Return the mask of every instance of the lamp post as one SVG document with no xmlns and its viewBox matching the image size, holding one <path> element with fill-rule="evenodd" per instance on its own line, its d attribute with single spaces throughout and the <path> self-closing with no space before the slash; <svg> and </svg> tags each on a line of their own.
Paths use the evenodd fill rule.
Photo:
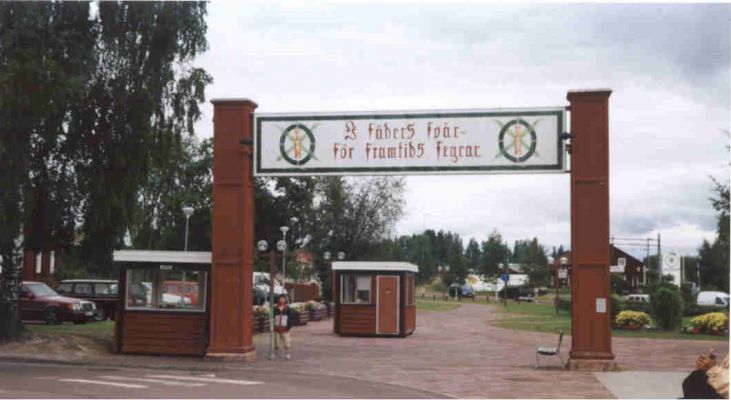
<svg viewBox="0 0 731 400">
<path fill-rule="evenodd" d="M 269 282 L 269 311 L 268 309 L 269 317 L 269 330 L 270 334 L 269 349 L 269 359 L 273 360 L 273 328 L 274 324 L 273 313 L 275 305 L 274 298 L 274 277 L 276 270 L 276 252 L 272 250 L 268 252 L 270 277 Z M 268 243 L 264 240 L 260 240 L 257 244 L 257 248 L 261 254 L 266 254 L 268 249 Z M 286 248 L 286 243 L 281 240 L 277 242 L 277 250 L 283 253 Z"/>
<path fill-rule="evenodd" d="M 283 252 L 282 261 L 282 284 L 285 285 L 286 273 L 286 235 L 289 230 L 289 227 L 285 226 L 280 227 L 280 229 L 282 233 L 282 238 L 281 242 L 284 244 L 282 249 L 279 250 Z M 278 242 L 278 248 L 280 247 Z M 285 287 L 285 292 L 286 290 L 286 285 Z"/>
<path fill-rule="evenodd" d="M 568 270 L 567 271 L 568 261 L 568 257 L 560 257 L 559 262 L 560 266 L 556 273 L 556 286 L 555 303 L 555 307 L 556 315 L 560 314 L 559 313 L 559 305 L 560 299 L 559 295 L 560 287 L 560 279 L 566 279 Z"/>
<path fill-rule="evenodd" d="M 185 235 L 185 239 L 184 250 L 187 251 L 188 243 L 188 237 L 189 219 L 192 214 L 193 214 L 194 210 L 192 207 L 186 206 L 182 208 L 182 210 L 186 217 Z"/>
<path fill-rule="evenodd" d="M 332 255 L 330 251 L 324 251 L 322 256 L 324 261 L 332 268 L 332 263 L 331 261 Z M 345 253 L 341 251 L 339 252 L 338 252 L 336 256 L 338 261 L 343 261 L 345 258 Z M 335 287 L 335 283 L 333 282 L 332 281 L 332 285 L 333 289 Z M 332 275 L 332 270 L 330 275 L 331 277 Z"/>
</svg>

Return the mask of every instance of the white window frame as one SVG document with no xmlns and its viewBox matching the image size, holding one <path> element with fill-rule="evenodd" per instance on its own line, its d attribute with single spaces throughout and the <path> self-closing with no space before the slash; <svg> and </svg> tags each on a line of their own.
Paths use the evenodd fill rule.
<svg viewBox="0 0 731 400">
<path fill-rule="evenodd" d="M 340 274 L 340 303 L 344 305 L 372 305 L 372 275 L 364 274 L 350 273 Z M 356 278 L 356 291 L 357 292 L 357 278 L 360 277 L 368 278 L 369 282 L 368 295 L 369 293 L 368 302 L 364 303 L 354 302 L 346 302 L 344 298 L 344 280 L 348 277 L 352 277 Z M 356 292 L 353 298 L 357 298 L 357 294 Z"/>
<path fill-rule="evenodd" d="M 202 301 L 202 308 L 198 309 L 192 309 L 160 308 L 156 301 L 156 297 L 154 292 L 158 286 L 160 268 L 151 268 L 131 267 L 126 269 L 125 274 L 125 295 L 124 310 L 135 311 L 158 312 L 171 312 L 194 313 L 207 313 L 208 285 L 207 283 L 210 272 L 202 269 L 197 270 L 204 273 L 203 286 L 204 284 L 204 295 Z M 152 272 L 152 287 L 151 300 L 152 304 L 148 307 L 142 306 L 129 306 L 129 292 L 128 287 L 129 283 L 129 274 L 131 270 L 144 270 L 149 268 Z"/>
</svg>

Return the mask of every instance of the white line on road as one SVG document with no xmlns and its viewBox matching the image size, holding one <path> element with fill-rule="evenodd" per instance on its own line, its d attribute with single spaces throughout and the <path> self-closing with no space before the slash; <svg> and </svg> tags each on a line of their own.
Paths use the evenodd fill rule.
<svg viewBox="0 0 731 400">
<path fill-rule="evenodd" d="M 168 386 L 195 387 L 198 387 L 207 385 L 204 383 L 180 382 L 159 379 L 141 378 L 118 376 L 99 376 L 99 378 L 114 380 L 118 380 L 125 381 L 125 380 L 132 381 L 144 382 L 149 383 L 156 383 Z"/>
<path fill-rule="evenodd" d="M 183 380 L 195 381 L 199 382 L 218 383 L 234 384 L 243 385 L 248 385 L 263 384 L 264 382 L 255 381 L 237 380 L 229 379 L 213 378 L 197 377 L 189 376 L 167 375 L 147 375 L 147 377 L 154 378 L 176 379 Z"/>
<path fill-rule="evenodd" d="M 84 383 L 102 385 L 121 387 L 135 389 L 146 389 L 149 387 L 145 385 L 133 384 L 121 383 L 100 381 L 84 379 L 60 379 L 57 381 L 63 382 L 80 383 Z"/>
</svg>

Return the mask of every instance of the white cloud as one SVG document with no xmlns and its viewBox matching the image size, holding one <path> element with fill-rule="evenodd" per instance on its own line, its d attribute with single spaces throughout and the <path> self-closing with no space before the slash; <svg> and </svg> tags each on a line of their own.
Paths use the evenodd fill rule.
<svg viewBox="0 0 731 400">
<path fill-rule="evenodd" d="M 213 75 L 215 82 L 207 91 L 208 98 L 247 97 L 259 103 L 259 112 L 518 107 L 565 105 L 568 89 L 611 87 L 614 91 L 610 99 L 610 180 L 612 233 L 618 236 L 653 237 L 660 231 L 664 242 L 681 252 L 692 253 L 704 238 L 712 239 L 715 229 L 714 212 L 709 203 L 711 175 L 728 181 L 727 139 L 720 131 L 729 129 L 729 5 L 531 4 L 510 5 L 472 4 L 468 6 L 422 5 L 243 4 L 213 2 L 209 8 L 209 50 L 198 63 Z M 457 231 L 467 242 L 471 236 L 482 240 L 495 228 L 511 241 L 535 236 L 549 245 L 569 244 L 569 181 L 567 175 L 514 175 L 510 176 L 466 176 L 408 177 L 407 182 L 407 215 L 396 225 L 400 233 L 418 232 L 424 227 Z M 205 138 L 212 134 L 212 107 L 208 103 L 196 131 Z"/>
</svg>

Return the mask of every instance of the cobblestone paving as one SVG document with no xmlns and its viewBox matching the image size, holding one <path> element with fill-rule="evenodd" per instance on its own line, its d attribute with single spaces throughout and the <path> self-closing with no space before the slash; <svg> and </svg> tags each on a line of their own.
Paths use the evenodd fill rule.
<svg viewBox="0 0 731 400">
<path fill-rule="evenodd" d="M 557 335 L 504 329 L 492 326 L 491 322 L 500 317 L 494 306 L 466 303 L 452 311 L 418 311 L 416 333 L 408 338 L 357 338 L 339 337 L 332 334 L 332 320 L 313 322 L 292 330 L 294 361 L 256 361 L 257 368 L 279 367 L 285 370 L 303 370 L 316 373 L 341 375 L 408 386 L 461 398 L 613 398 L 612 394 L 597 379 L 592 372 L 574 372 L 560 369 L 558 357 L 545 357 L 541 359 L 542 369 L 534 369 L 536 346 L 556 345 Z M 614 338 L 613 349 L 622 369 L 649 371 L 690 371 L 697 355 L 706 351 L 711 344 L 722 357 L 728 352 L 728 344 L 724 342 Z M 259 360 L 265 360 L 268 349 L 268 335 L 260 334 L 255 337 Z M 571 338 L 566 336 L 561 351 L 567 359 Z"/>
</svg>

